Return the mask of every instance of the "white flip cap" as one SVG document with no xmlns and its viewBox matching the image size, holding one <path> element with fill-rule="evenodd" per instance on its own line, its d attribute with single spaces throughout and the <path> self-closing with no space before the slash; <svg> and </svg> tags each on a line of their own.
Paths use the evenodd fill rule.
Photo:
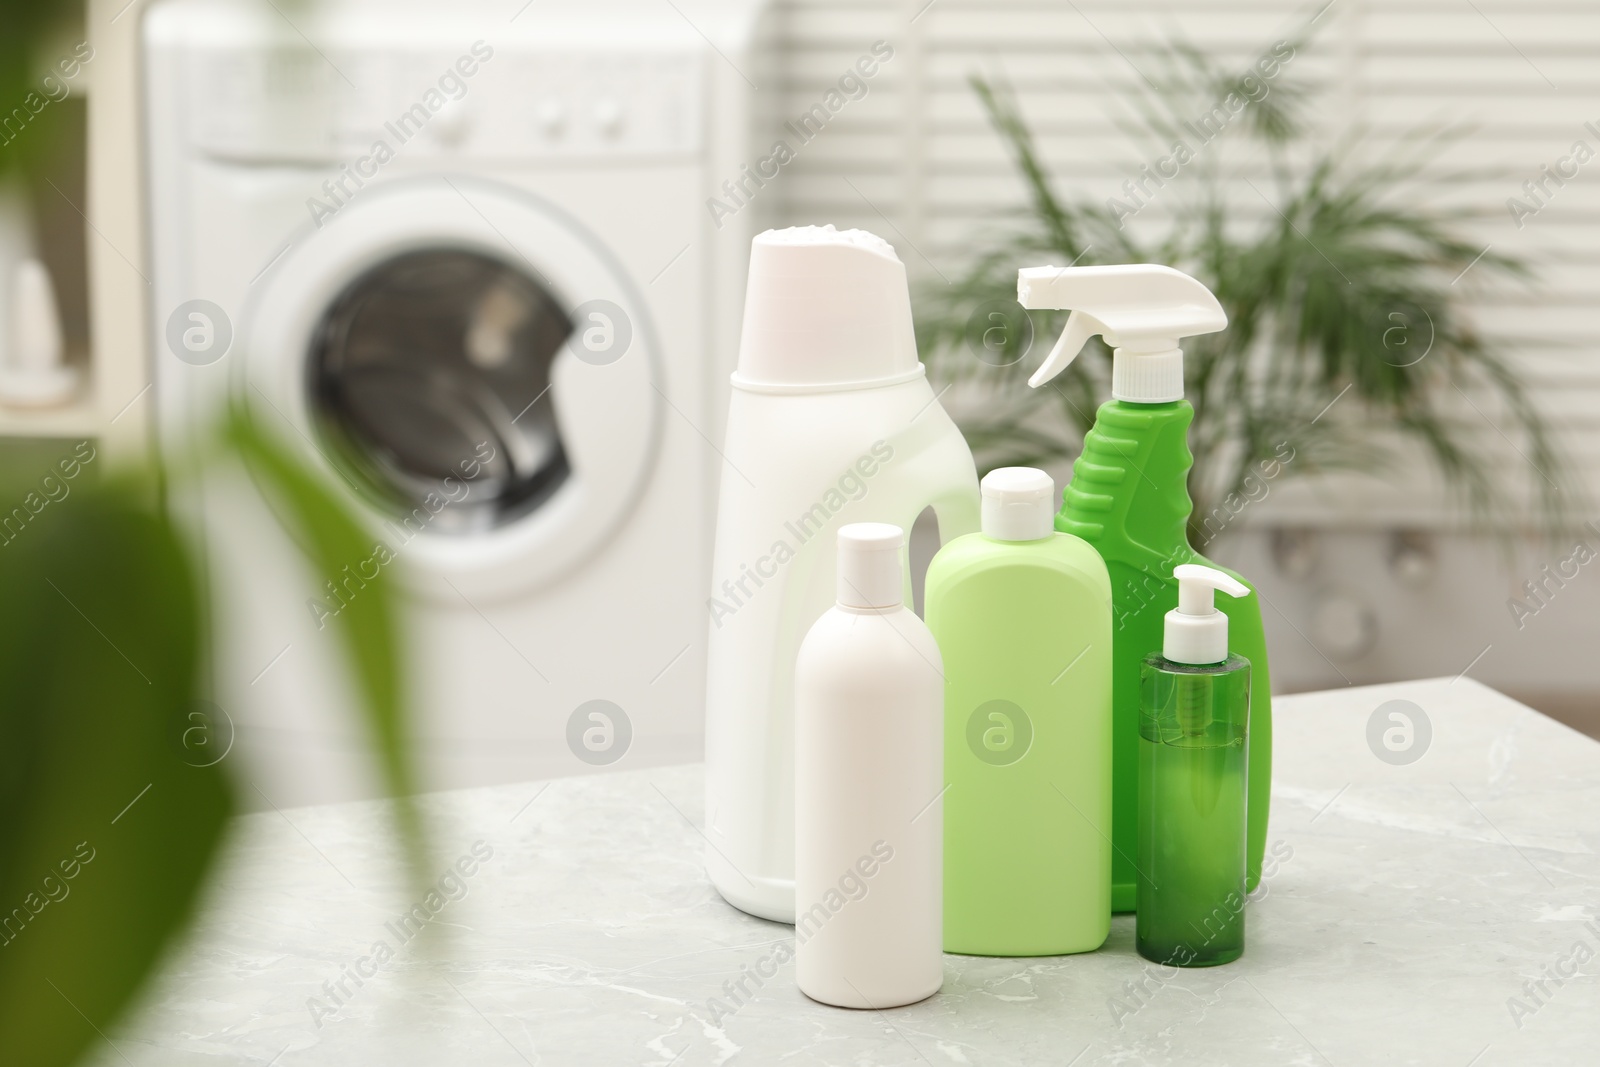
<svg viewBox="0 0 1600 1067">
<path fill-rule="evenodd" d="M 1169 661 L 1188 664 L 1210 664 L 1223 662 L 1228 656 L 1228 616 L 1217 610 L 1214 603 L 1214 592 L 1219 591 L 1234 597 L 1249 596 L 1249 588 L 1223 571 L 1197 564 L 1185 564 L 1174 567 L 1173 576 L 1179 581 L 1179 606 L 1165 615 L 1163 656 Z"/>
<path fill-rule="evenodd" d="M 1058 268 L 1051 266 L 1021 269 L 1018 273 L 1018 302 L 1026 309 L 1071 310 L 1062 335 L 1028 384 L 1039 388 L 1064 371 L 1091 337 L 1099 334 L 1113 349 L 1112 395 L 1115 400 L 1136 403 L 1164 403 L 1182 399 L 1184 392 L 1182 352 L 1179 343 L 1181 338 L 1220 331 L 1228 325 L 1225 312 L 1206 286 L 1178 270 L 1159 264 L 1114 265 Z"/>
<path fill-rule="evenodd" d="M 1051 537 L 1054 532 L 1055 494 L 1053 480 L 1044 471 L 1025 467 L 1007 467 L 993 470 L 982 479 L 981 529 L 984 536 L 1003 541 L 1032 541 Z"/>
<path fill-rule="evenodd" d="M 734 387 L 757 392 L 818 392 L 875 387 L 918 378 L 924 373 L 917 355 L 906 270 L 888 242 L 866 230 L 838 230 L 828 225 L 769 230 L 753 238 L 738 361 L 732 379 Z"/>
<path fill-rule="evenodd" d="M 892 524 L 867 522 L 844 525 L 839 531 L 837 543 L 837 601 L 840 606 L 862 609 L 884 609 L 897 607 L 903 603 L 902 565 L 901 551 L 906 539 L 902 528 Z"/>
</svg>

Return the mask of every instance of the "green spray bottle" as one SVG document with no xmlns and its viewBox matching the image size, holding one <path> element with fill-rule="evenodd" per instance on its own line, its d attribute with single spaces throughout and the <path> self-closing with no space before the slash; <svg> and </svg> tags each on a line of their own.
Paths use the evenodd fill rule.
<svg viewBox="0 0 1600 1067">
<path fill-rule="evenodd" d="M 1063 333 L 1029 384 L 1037 389 L 1066 369 L 1090 337 L 1100 335 L 1113 350 L 1112 399 L 1100 407 L 1077 461 L 1054 527 L 1091 543 L 1107 564 L 1113 596 L 1113 801 L 1112 907 L 1116 912 L 1136 910 L 1139 716 L 1141 665 L 1145 656 L 1162 646 L 1165 614 L 1178 605 L 1178 583 L 1171 575 L 1177 565 L 1196 563 L 1216 567 L 1189 546 L 1186 527 L 1193 507 L 1186 483 L 1193 460 L 1186 440 L 1194 409 L 1185 398 L 1181 338 L 1224 330 L 1228 319 L 1212 293 L 1200 282 L 1170 267 L 1152 264 L 1020 269 L 1017 296 L 1024 309 L 1071 310 Z M 1259 599 L 1251 587 L 1249 595 L 1218 605 L 1230 619 L 1233 649 L 1251 663 L 1247 819 L 1247 885 L 1252 892 L 1259 882 L 1269 810 L 1271 769 L 1270 683 Z"/>
</svg>

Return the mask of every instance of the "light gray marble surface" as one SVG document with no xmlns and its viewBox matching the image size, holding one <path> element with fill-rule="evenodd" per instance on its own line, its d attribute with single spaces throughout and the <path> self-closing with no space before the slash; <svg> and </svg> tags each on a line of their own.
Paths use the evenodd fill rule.
<svg viewBox="0 0 1600 1067">
<path fill-rule="evenodd" d="M 799 994 L 788 962 L 732 1017 L 713 1019 L 725 984 L 769 955 L 793 930 L 741 914 L 722 902 L 701 873 L 701 769 L 694 765 L 431 795 L 424 804 L 439 825 L 437 866 L 492 849 L 438 916 L 437 944 L 401 943 L 392 928 L 405 908 L 381 805 L 362 803 L 245 816 L 195 933 L 130 1020 L 109 1029 L 97 1064 L 175 1067 L 221 1064 L 333 1065 L 704 1064 L 884 1065 L 1009 1064 L 1418 1064 L 1460 1066 L 1600 1063 L 1600 958 L 1558 984 L 1547 979 L 1600 949 L 1600 745 L 1464 677 L 1279 699 L 1271 841 L 1283 858 L 1248 914 L 1248 950 L 1238 964 L 1162 977 L 1133 952 L 1133 918 L 1118 916 L 1101 951 L 1074 957 L 1013 960 L 946 956 L 944 991 L 920 1005 L 879 1013 L 824 1008 Z M 1430 719 L 1433 739 L 1421 760 L 1399 767 L 1375 757 L 1366 737 L 1373 710 L 1392 698 L 1413 701 Z M 335 1002 L 327 992 L 382 941 L 395 957 Z"/>
</svg>

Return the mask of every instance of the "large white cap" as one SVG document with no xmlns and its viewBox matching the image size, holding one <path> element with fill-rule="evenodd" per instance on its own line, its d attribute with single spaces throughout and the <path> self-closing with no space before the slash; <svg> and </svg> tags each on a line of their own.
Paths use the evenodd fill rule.
<svg viewBox="0 0 1600 1067">
<path fill-rule="evenodd" d="M 1030 387 L 1042 386 L 1064 371 L 1091 337 L 1098 334 L 1113 348 L 1112 398 L 1132 403 L 1162 403 L 1183 399 L 1184 389 L 1181 338 L 1220 331 L 1228 325 L 1226 315 L 1213 294 L 1202 283 L 1170 267 L 1154 264 L 1117 265 L 1057 268 L 1050 266 L 1018 270 L 1018 302 L 1026 309 L 1072 310 L 1064 331 L 1042 365 L 1029 380 Z"/>
<path fill-rule="evenodd" d="M 77 386 L 78 371 L 64 363 L 62 333 L 53 284 L 49 272 L 40 260 L 28 259 L 18 263 L 12 280 L 10 353 L 0 368 L 0 400 L 15 406 L 43 406 L 61 403 L 69 398 Z"/>
<path fill-rule="evenodd" d="M 837 603 L 842 606 L 864 609 L 883 609 L 897 607 L 903 603 L 901 550 L 905 542 L 904 530 L 893 524 L 867 522 L 848 524 L 839 529 L 837 544 Z"/>
<path fill-rule="evenodd" d="M 906 271 L 889 243 L 862 229 L 839 231 L 829 224 L 767 231 L 753 238 L 739 357 L 733 381 L 736 387 L 765 392 L 817 392 L 891 384 L 921 376 L 923 370 L 917 356 Z"/>
<path fill-rule="evenodd" d="M 1190 664 L 1210 664 L 1223 662 L 1228 656 L 1228 617 L 1214 607 L 1214 592 L 1219 591 L 1235 597 L 1245 597 L 1251 592 L 1247 586 L 1220 570 L 1196 564 L 1185 564 L 1174 567 L 1173 576 L 1179 581 L 1179 606 L 1165 615 L 1163 656 L 1169 661 Z"/>
<path fill-rule="evenodd" d="M 1031 541 L 1051 537 L 1054 532 L 1055 493 L 1053 480 L 1044 471 L 1025 467 L 1007 467 L 993 470 L 984 477 L 981 484 L 981 529 L 984 536 L 1003 541 Z"/>
</svg>

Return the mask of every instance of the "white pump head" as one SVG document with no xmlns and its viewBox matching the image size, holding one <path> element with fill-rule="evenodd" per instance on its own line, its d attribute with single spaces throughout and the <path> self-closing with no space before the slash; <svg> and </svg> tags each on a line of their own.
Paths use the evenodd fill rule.
<svg viewBox="0 0 1600 1067">
<path fill-rule="evenodd" d="M 1018 270 L 1018 302 L 1026 309 L 1071 310 L 1064 332 L 1028 384 L 1036 389 L 1064 371 L 1092 335 L 1101 335 L 1114 350 L 1112 398 L 1132 403 L 1165 403 L 1184 397 L 1181 338 L 1215 332 L 1227 327 L 1226 313 L 1206 286 L 1180 271 L 1156 263 L 1057 268 L 1052 265 Z"/>
<path fill-rule="evenodd" d="M 1173 575 L 1179 582 L 1179 606 L 1165 615 L 1163 656 L 1169 661 L 1188 664 L 1210 664 L 1223 662 L 1228 656 L 1228 617 L 1214 607 L 1214 592 L 1219 591 L 1235 597 L 1245 597 L 1251 592 L 1247 586 L 1220 570 L 1197 564 L 1183 564 L 1174 568 Z"/>
</svg>

